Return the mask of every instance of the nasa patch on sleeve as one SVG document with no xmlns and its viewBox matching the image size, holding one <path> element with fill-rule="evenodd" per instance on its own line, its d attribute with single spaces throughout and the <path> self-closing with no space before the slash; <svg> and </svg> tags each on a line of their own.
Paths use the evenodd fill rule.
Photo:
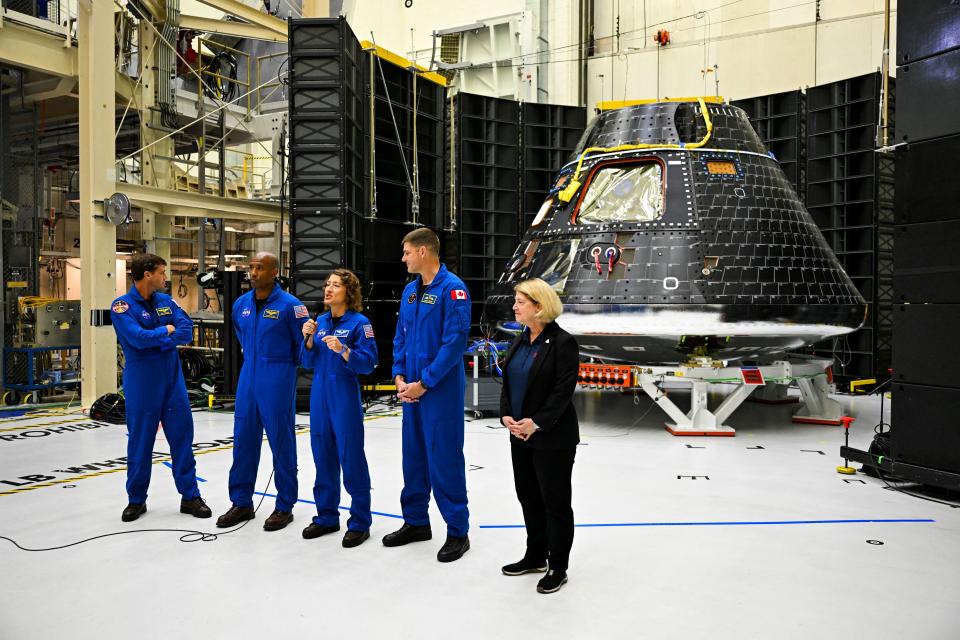
<svg viewBox="0 0 960 640">
<path fill-rule="evenodd" d="M 118 300 L 114 302 L 111 308 L 114 313 L 122 314 L 126 312 L 129 308 L 129 304 L 123 300 Z"/>
</svg>

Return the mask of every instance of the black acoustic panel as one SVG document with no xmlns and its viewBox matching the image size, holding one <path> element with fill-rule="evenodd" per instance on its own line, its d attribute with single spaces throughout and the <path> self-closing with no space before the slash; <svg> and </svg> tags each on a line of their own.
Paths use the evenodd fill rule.
<svg viewBox="0 0 960 640">
<path fill-rule="evenodd" d="M 343 232 L 343 215 L 338 206 L 334 205 L 321 206 L 313 205 L 304 207 L 301 211 L 299 207 L 293 210 L 291 216 L 291 223 L 292 227 L 291 234 L 295 240 L 327 240 L 331 238 L 339 238 Z"/>
<path fill-rule="evenodd" d="M 730 104 L 743 109 L 760 138 L 780 165 L 799 197 L 805 197 L 805 176 L 806 118 L 805 96 L 801 89 L 734 101 Z"/>
<path fill-rule="evenodd" d="M 587 117 L 585 108 L 550 104 L 523 103 L 520 110 L 521 140 L 520 206 L 522 215 L 519 231 L 521 236 L 529 228 L 557 180 L 557 173 L 570 158 L 580 139 L 586 126 Z"/>
<path fill-rule="evenodd" d="M 960 182 L 957 178 L 957 166 L 952 160 L 960 158 L 960 134 L 935 140 L 911 143 L 897 148 L 895 175 L 896 179 L 896 222 L 901 223 L 912 223 L 960 219 Z"/>
<path fill-rule="evenodd" d="M 915 384 L 895 384 L 893 388 L 892 413 L 890 440 L 892 457 L 898 461 L 956 473 L 960 473 L 960 388 L 941 388 Z"/>
<path fill-rule="evenodd" d="M 379 361 L 378 366 L 369 378 L 373 380 L 392 380 L 393 347 L 392 342 L 395 334 L 398 315 L 399 304 L 397 300 L 389 300 L 385 301 L 367 301 L 363 312 L 369 319 L 374 330 L 375 339 L 378 351 Z"/>
<path fill-rule="evenodd" d="M 955 0 L 909 0 L 897 5 L 897 65 L 911 62 L 960 47 L 960 4 Z"/>
<path fill-rule="evenodd" d="M 952 221 L 897 225 L 895 235 L 894 276 L 895 299 L 899 302 L 922 303 L 941 303 L 960 304 L 960 219 Z"/>
<path fill-rule="evenodd" d="M 318 146 L 326 148 L 333 154 L 339 155 L 339 146 L 342 141 L 341 119 L 339 115 L 325 115 L 320 116 L 314 115 L 303 117 L 292 114 L 290 120 L 291 146 L 295 148 L 302 145 Z M 291 100 L 295 102 L 298 91 L 292 91 Z"/>
<path fill-rule="evenodd" d="M 521 172 L 520 133 L 520 104 L 514 101 L 465 93 L 456 96 L 455 112 L 457 209 L 459 225 L 458 275 L 464 280 L 473 302 L 473 331 L 479 330 L 483 302 L 516 247 L 522 215 L 520 197 Z"/>
<path fill-rule="evenodd" d="M 901 95 L 898 101 L 899 117 L 900 121 L 897 127 L 897 139 L 911 142 L 952 135 L 960 133 L 960 87 L 960 48 L 917 62 L 898 67 L 898 84 Z"/>
<path fill-rule="evenodd" d="M 294 114 L 328 114 L 334 118 L 338 117 L 342 108 L 342 95 L 336 91 L 331 91 L 328 87 L 316 86 L 299 86 L 295 85 L 290 95 L 290 103 Z"/>
<path fill-rule="evenodd" d="M 960 342 L 955 333 L 960 325 L 960 304 L 899 304 L 894 307 L 893 358 L 894 380 L 937 386 L 960 386 L 956 378 L 944 364 L 957 362 L 960 358 Z"/>
<path fill-rule="evenodd" d="M 342 197 L 342 183 L 338 180 L 305 180 L 297 178 L 290 181 L 290 189 L 291 199 L 295 201 L 300 200 L 321 199 L 338 200 Z"/>
<path fill-rule="evenodd" d="M 299 55 L 294 51 L 290 56 L 290 66 L 291 82 L 300 85 L 312 86 L 318 88 L 329 86 L 335 86 L 340 83 L 341 63 L 340 56 L 334 55 L 315 56 L 311 55 Z"/>
<path fill-rule="evenodd" d="M 299 19 L 290 21 L 288 27 L 289 46 L 291 50 L 309 50 L 314 53 L 331 53 L 338 54 L 340 46 L 340 31 L 329 27 L 339 21 L 335 19 L 320 19 Z"/>
<path fill-rule="evenodd" d="M 836 357 L 841 378 L 867 378 L 885 374 L 890 363 L 893 287 L 894 160 L 891 155 L 875 153 L 875 140 L 883 78 L 878 72 L 808 88 L 806 96 L 806 207 L 846 273 L 869 304 L 865 325 L 855 333 L 814 346 L 817 354 L 831 354 Z M 895 83 L 890 79 L 890 123 L 894 123 Z"/>
<path fill-rule="evenodd" d="M 343 247 L 339 242 L 321 241 L 304 241 L 296 241 L 293 246 L 294 256 L 294 262 L 293 267 L 296 272 L 313 273 L 323 273 L 343 265 L 346 261 L 346 257 L 343 252 Z"/>
</svg>

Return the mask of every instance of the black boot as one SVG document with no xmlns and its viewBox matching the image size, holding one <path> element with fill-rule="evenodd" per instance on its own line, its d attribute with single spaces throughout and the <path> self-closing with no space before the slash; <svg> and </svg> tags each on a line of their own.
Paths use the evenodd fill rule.
<svg viewBox="0 0 960 640">
<path fill-rule="evenodd" d="M 265 520 L 263 527 L 265 531 L 276 531 L 284 528 L 293 521 L 293 517 L 292 512 L 288 511 L 273 510 L 275 511 Z"/>
<path fill-rule="evenodd" d="M 131 503 L 123 510 L 121 518 L 123 522 L 130 522 L 136 520 L 147 511 L 145 503 L 137 504 Z"/>
<path fill-rule="evenodd" d="M 438 561 L 446 563 L 454 561 L 459 559 L 469 550 L 470 546 L 469 540 L 467 536 L 459 537 L 447 536 L 446 542 L 439 551 L 437 555 Z"/>
<path fill-rule="evenodd" d="M 537 589 L 538 592 L 544 594 L 553 593 L 559 590 L 568 580 L 567 574 L 565 570 L 556 570 L 552 569 L 538 582 Z"/>
<path fill-rule="evenodd" d="M 253 519 L 256 516 L 253 507 L 240 507 L 234 504 L 229 510 L 218 518 L 216 525 L 219 528 L 230 528 L 244 521 Z"/>
<path fill-rule="evenodd" d="M 382 540 L 383 545 L 389 547 L 395 547 L 405 545 L 412 542 L 425 541 L 432 539 L 432 531 L 429 525 L 421 526 L 415 526 L 404 523 L 400 529 L 385 536 Z"/>
<path fill-rule="evenodd" d="M 547 571 L 547 561 L 536 561 L 528 560 L 526 557 L 519 561 L 502 567 L 502 574 L 509 576 L 517 576 L 532 573 L 542 573 Z"/>
<path fill-rule="evenodd" d="M 370 538 L 369 531 L 347 531 L 342 540 L 342 546 L 345 548 L 353 548 L 358 546 L 368 539 Z"/>
<path fill-rule="evenodd" d="M 188 514 L 198 518 L 208 518 L 212 516 L 212 512 L 203 499 L 199 496 L 189 500 L 181 499 L 180 512 L 184 514 Z"/>
<path fill-rule="evenodd" d="M 321 525 L 314 523 L 312 523 L 303 529 L 302 536 L 305 539 L 314 539 L 321 536 L 341 530 L 340 529 L 340 525 Z"/>
</svg>

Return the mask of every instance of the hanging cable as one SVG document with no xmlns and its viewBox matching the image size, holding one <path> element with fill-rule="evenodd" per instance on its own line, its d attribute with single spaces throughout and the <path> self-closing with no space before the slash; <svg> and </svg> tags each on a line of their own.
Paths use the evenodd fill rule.
<svg viewBox="0 0 960 640">
<path fill-rule="evenodd" d="M 403 145 L 395 115 L 393 105 L 382 64 L 382 62 L 376 50 L 369 53 L 376 56 L 382 82 L 396 136 L 399 153 L 407 180 L 408 185 L 413 193 L 415 190 L 403 150 Z M 376 48 L 377 46 L 373 32 L 371 32 L 371 40 Z"/>
<path fill-rule="evenodd" d="M 420 197 L 419 184 L 418 139 L 417 130 L 418 108 L 419 97 L 417 85 L 418 73 L 412 73 L 412 105 L 413 109 L 412 120 L 413 133 L 412 140 L 412 154 L 413 186 L 411 208 L 412 225 L 419 225 Z"/>
</svg>

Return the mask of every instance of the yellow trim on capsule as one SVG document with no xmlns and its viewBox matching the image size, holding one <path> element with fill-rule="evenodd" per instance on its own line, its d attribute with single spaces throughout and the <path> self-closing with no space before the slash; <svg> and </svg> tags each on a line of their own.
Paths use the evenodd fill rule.
<svg viewBox="0 0 960 640">
<path fill-rule="evenodd" d="M 692 97 L 632 100 L 616 101 L 601 101 L 596 104 L 596 107 L 600 112 L 614 110 L 631 106 L 667 102 L 693 102 L 701 100 L 708 103 L 717 104 L 725 104 L 725 99 L 721 96 L 705 96 L 699 97 L 696 96 Z"/>
<path fill-rule="evenodd" d="M 696 100 L 699 104 L 706 127 L 706 134 L 700 141 L 688 144 L 676 144 L 668 143 L 664 144 L 654 143 L 626 144 L 613 147 L 590 147 L 581 152 L 574 172 L 568 185 L 558 193 L 559 200 L 568 203 L 582 186 L 578 179 L 580 176 L 583 162 L 589 153 L 604 153 L 655 148 L 671 148 L 675 149 L 684 148 L 700 148 L 706 145 L 712 135 L 713 125 L 706 104 L 707 100 L 701 96 L 691 100 Z"/>
</svg>

